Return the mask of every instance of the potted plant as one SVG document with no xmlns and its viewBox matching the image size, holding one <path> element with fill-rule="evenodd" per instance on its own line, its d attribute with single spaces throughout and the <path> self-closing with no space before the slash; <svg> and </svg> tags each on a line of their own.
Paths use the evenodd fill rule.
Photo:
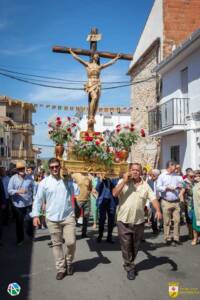
<svg viewBox="0 0 200 300">
<path fill-rule="evenodd" d="M 56 144 L 55 149 L 55 154 L 57 158 L 61 159 L 64 151 L 64 144 L 71 141 L 75 138 L 77 130 L 79 128 L 77 124 L 77 118 L 73 117 L 73 118 L 68 117 L 66 118 L 56 117 L 52 119 L 51 119 L 48 124 L 49 129 L 48 131 L 50 139 Z"/>
<path fill-rule="evenodd" d="M 106 133 L 107 135 L 107 139 L 106 137 L 109 147 L 116 149 L 115 150 L 115 161 L 126 161 L 131 150 L 131 146 L 135 144 L 139 138 L 140 136 L 145 137 L 145 133 L 144 129 L 139 130 L 134 127 L 136 126 L 132 123 L 128 124 L 124 124 L 126 125 L 118 124 L 115 129 L 115 130 L 109 133 L 110 134 Z"/>
</svg>

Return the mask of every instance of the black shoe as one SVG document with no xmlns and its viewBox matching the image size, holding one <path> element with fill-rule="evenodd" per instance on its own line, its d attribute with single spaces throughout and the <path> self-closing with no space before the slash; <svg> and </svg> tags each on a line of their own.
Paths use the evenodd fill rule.
<svg viewBox="0 0 200 300">
<path fill-rule="evenodd" d="M 85 234 L 85 233 L 81 235 L 81 238 L 87 238 L 88 237 L 87 234 Z"/>
<path fill-rule="evenodd" d="M 56 276 L 57 281 L 58 280 L 61 280 L 65 277 L 66 273 L 64 272 L 58 272 Z"/>
<path fill-rule="evenodd" d="M 98 236 L 97 239 L 97 243 L 101 243 L 102 241 L 102 237 Z"/>
<path fill-rule="evenodd" d="M 127 278 L 130 280 L 135 280 L 135 270 L 133 269 L 129 271 L 127 271 Z"/>
<path fill-rule="evenodd" d="M 142 243 L 146 243 L 146 240 L 144 239 L 141 240 Z"/>
<path fill-rule="evenodd" d="M 114 242 L 112 238 L 110 237 L 108 237 L 106 241 L 111 244 L 114 244 Z"/>
<path fill-rule="evenodd" d="M 172 241 L 170 240 L 166 240 L 165 242 L 166 246 L 170 246 L 172 243 Z"/>
<path fill-rule="evenodd" d="M 50 248 L 53 247 L 53 244 L 51 240 L 50 242 L 47 243 L 49 244 L 47 244 Z"/>
<path fill-rule="evenodd" d="M 176 246 L 179 246 L 183 244 L 179 241 L 177 241 L 175 240 L 174 242 Z"/>
<path fill-rule="evenodd" d="M 74 271 L 73 265 L 72 264 L 68 264 L 70 265 L 67 265 L 67 271 L 66 269 L 67 275 L 71 275 L 69 276 L 73 275 Z"/>
</svg>

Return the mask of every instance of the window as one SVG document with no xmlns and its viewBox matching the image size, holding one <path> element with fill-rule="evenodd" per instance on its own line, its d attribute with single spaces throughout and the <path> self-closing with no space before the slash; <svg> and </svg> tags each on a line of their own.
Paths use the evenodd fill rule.
<svg viewBox="0 0 200 300">
<path fill-rule="evenodd" d="M 188 94 L 188 69 L 187 67 L 182 70 L 181 71 L 181 90 L 184 97 L 184 95 L 187 96 Z"/>
<path fill-rule="evenodd" d="M 172 146 L 171 149 L 171 159 L 175 161 L 175 162 L 179 164 L 180 162 L 180 146 L 178 145 L 174 146 Z"/>
<path fill-rule="evenodd" d="M 2 136 L 0 139 L 0 144 L 3 144 L 4 142 L 4 140 Z"/>
<path fill-rule="evenodd" d="M 106 126 L 113 126 L 113 123 L 112 116 L 104 116 L 103 121 L 103 125 Z"/>
<path fill-rule="evenodd" d="M 3 157 L 4 157 L 4 147 L 1 147 L 0 150 L 0 156 Z"/>
</svg>

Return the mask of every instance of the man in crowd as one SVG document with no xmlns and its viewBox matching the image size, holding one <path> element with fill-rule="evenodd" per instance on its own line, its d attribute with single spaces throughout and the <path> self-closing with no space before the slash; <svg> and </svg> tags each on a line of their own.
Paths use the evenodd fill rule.
<svg viewBox="0 0 200 300">
<path fill-rule="evenodd" d="M 3 225 L 8 225 L 9 218 L 9 214 L 10 202 L 8 191 L 8 184 L 10 179 L 8 175 L 7 177 L 6 170 L 4 167 L 0 167 L 0 177 L 2 181 L 3 186 L 5 195 L 5 207 L 3 211 L 2 218 Z"/>
<path fill-rule="evenodd" d="M 100 244 L 103 236 L 106 217 L 107 214 L 108 220 L 108 225 L 107 242 L 110 243 L 114 243 L 112 236 L 115 220 L 116 207 L 118 203 L 118 199 L 112 196 L 112 190 L 116 185 L 119 179 L 111 179 L 104 177 L 106 176 L 101 176 L 98 180 L 97 184 L 96 189 L 98 193 L 97 204 L 97 206 L 99 210 L 99 234 L 97 240 Z"/>
<path fill-rule="evenodd" d="M 177 175 L 176 171 L 176 163 L 171 160 L 166 163 L 166 172 L 162 173 L 159 177 L 157 181 L 157 189 L 161 194 L 161 204 L 163 213 L 164 231 L 164 238 L 167 245 L 171 244 L 174 246 L 181 245 L 180 238 L 180 201 L 179 196 L 182 186 L 183 181 L 181 176 Z M 171 222 L 173 219 L 173 241 L 170 234 L 171 226 Z"/>
<path fill-rule="evenodd" d="M 29 165 L 26 170 L 27 175 L 29 175 L 34 181 L 34 166 L 33 165 Z"/>
<path fill-rule="evenodd" d="M 124 267 L 127 272 L 127 278 L 130 280 L 134 280 L 136 274 L 134 261 L 136 257 L 139 247 L 140 243 L 143 238 L 144 232 L 144 208 L 148 199 L 152 202 L 152 204 L 156 211 L 155 217 L 161 220 L 162 216 L 160 210 L 159 204 L 157 200 L 155 195 L 148 184 L 142 179 L 142 166 L 138 163 L 134 163 L 130 165 L 130 169 L 128 173 L 124 174 L 123 179 L 120 180 L 118 184 L 113 190 L 113 197 L 119 197 L 119 208 L 117 218 L 117 223 L 120 243 L 121 245 L 122 254 L 124 261 Z"/>
<path fill-rule="evenodd" d="M 72 178 L 76 183 L 77 184 L 80 191 L 79 196 L 78 194 L 75 200 L 75 211 L 76 217 L 77 219 L 81 216 L 81 210 L 83 214 L 82 235 L 82 238 L 86 238 L 87 236 L 87 229 L 90 211 L 90 194 L 92 190 L 92 182 L 88 175 L 87 174 L 76 173 L 72 174 Z"/>
<path fill-rule="evenodd" d="M 150 178 L 147 182 L 156 196 L 157 200 L 161 199 L 160 198 L 160 195 L 158 191 L 157 190 L 157 181 L 159 174 L 160 176 L 160 171 L 158 169 L 154 169 L 151 171 Z M 151 225 L 154 235 L 158 233 L 158 228 L 157 219 L 155 218 L 155 214 L 156 212 L 151 203 L 150 202 L 151 212 L 151 219 L 150 217 Z"/>
<path fill-rule="evenodd" d="M 0 179 L 0 246 L 4 245 L 2 243 L 2 230 L 3 232 L 2 228 L 3 222 L 2 223 L 3 219 L 2 217 L 3 211 L 5 209 L 5 205 L 6 201 L 5 196 L 4 188 L 1 178 Z"/>
<path fill-rule="evenodd" d="M 17 174 L 13 175 L 10 179 L 8 186 L 8 192 L 11 197 L 12 195 L 12 201 L 13 203 L 16 222 L 16 227 L 17 245 L 21 245 L 24 240 L 24 222 L 26 226 L 26 232 L 30 239 L 32 240 L 34 236 L 34 231 L 32 221 L 30 214 L 32 209 L 34 182 L 30 177 L 31 176 L 26 175 L 25 168 L 26 166 L 24 161 L 18 161 L 16 164 L 16 168 Z"/>
<path fill-rule="evenodd" d="M 50 176 L 46 177 L 40 182 L 36 196 L 34 201 L 32 214 L 33 218 L 33 223 L 35 227 L 40 226 L 40 220 L 39 218 L 41 206 L 44 200 L 46 203 L 46 220 L 48 228 L 50 233 L 53 246 L 53 251 L 55 259 L 57 271 L 56 280 L 62 280 L 66 275 L 72 275 L 73 271 L 72 262 L 74 257 L 76 245 L 76 236 L 75 232 L 76 226 L 74 212 L 71 199 L 73 194 L 78 195 L 78 190 L 74 191 L 74 186 L 72 182 L 67 179 L 61 179 L 60 172 L 61 168 L 59 159 L 53 158 L 49 160 L 48 164 L 50 172 Z M 63 239 L 65 240 L 66 248 L 67 253 L 65 254 L 63 250 Z"/>
</svg>

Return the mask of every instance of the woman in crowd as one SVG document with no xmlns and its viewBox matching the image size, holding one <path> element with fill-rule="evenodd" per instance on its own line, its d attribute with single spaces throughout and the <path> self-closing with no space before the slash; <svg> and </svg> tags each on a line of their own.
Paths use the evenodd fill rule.
<svg viewBox="0 0 200 300">
<path fill-rule="evenodd" d="M 198 237 L 200 233 L 200 171 L 196 171 L 195 174 L 195 179 L 196 183 L 193 189 L 193 216 L 192 220 L 193 236 L 192 245 L 197 245 L 198 243 Z"/>
<path fill-rule="evenodd" d="M 97 225 L 97 221 L 98 211 L 96 200 L 97 201 L 98 194 L 96 190 L 96 186 L 97 186 L 98 179 L 96 175 L 96 174 L 92 175 L 91 174 L 92 186 L 92 190 L 90 196 L 91 207 L 91 211 L 93 222 L 93 229 L 96 229 Z"/>
</svg>

